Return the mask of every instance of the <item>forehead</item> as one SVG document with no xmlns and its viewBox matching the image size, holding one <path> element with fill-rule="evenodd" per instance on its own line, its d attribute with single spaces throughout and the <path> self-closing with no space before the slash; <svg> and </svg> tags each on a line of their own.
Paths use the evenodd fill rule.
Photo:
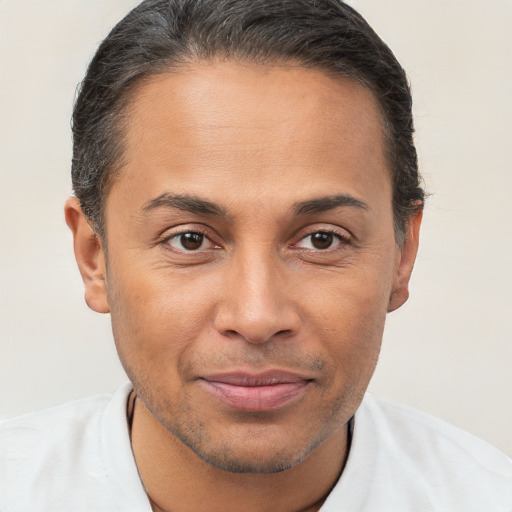
<svg viewBox="0 0 512 512">
<path fill-rule="evenodd" d="M 319 71 L 296 66 L 269 66 L 224 62 L 213 64 L 195 64 L 177 72 L 154 76 L 136 92 L 131 103 L 125 135 L 125 166 L 115 188 L 145 188 L 148 198 L 166 192 L 225 197 L 225 189 L 236 190 L 270 201 L 283 200 L 288 194 L 290 201 L 302 200 L 300 196 L 326 194 L 336 181 L 344 191 L 357 196 L 370 190 L 390 192 L 390 180 L 385 157 L 383 125 L 377 101 L 368 89 L 348 79 L 329 76 Z"/>
</svg>

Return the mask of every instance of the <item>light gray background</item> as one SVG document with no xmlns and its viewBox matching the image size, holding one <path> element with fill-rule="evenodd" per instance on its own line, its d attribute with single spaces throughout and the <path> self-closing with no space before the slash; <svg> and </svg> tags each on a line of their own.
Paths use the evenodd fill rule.
<svg viewBox="0 0 512 512">
<path fill-rule="evenodd" d="M 511 130 L 512 108 L 512 3 L 508 0 L 361 0 L 352 2 L 386 40 L 409 73 L 414 90 L 418 148 L 422 168 L 431 196 L 426 210 L 420 252 L 412 284 L 412 296 L 405 308 L 389 316 L 381 359 L 371 389 L 375 394 L 431 412 L 485 439 L 512 455 L 512 270 L 512 207 Z M 69 122 L 74 91 L 95 48 L 113 24 L 137 2 L 125 0 L 0 0 L 0 418 L 45 407 L 67 400 L 113 390 L 126 379 L 116 357 L 108 317 L 89 312 L 83 300 L 82 284 L 72 255 L 71 238 L 63 221 L 62 204 L 70 192 L 69 164 L 71 153 Z"/>
</svg>

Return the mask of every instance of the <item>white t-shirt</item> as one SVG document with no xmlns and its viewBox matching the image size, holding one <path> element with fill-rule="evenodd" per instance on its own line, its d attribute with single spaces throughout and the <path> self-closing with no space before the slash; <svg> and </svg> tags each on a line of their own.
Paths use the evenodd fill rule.
<svg viewBox="0 0 512 512">
<path fill-rule="evenodd" d="M 486 443 L 433 417 L 403 407 L 390 404 L 367 395 L 355 415 L 354 431 L 350 453 L 344 472 L 321 509 L 322 512 L 512 512 L 512 460 Z M 132 386 L 127 383 L 112 396 L 107 395 L 76 401 L 38 413 L 7 420 L 0 424 L 0 512 L 151 512 L 151 508 L 138 474 L 130 444 L 126 415 L 126 402 Z M 205 512 L 208 512 L 208 497 L 205 497 Z"/>
</svg>

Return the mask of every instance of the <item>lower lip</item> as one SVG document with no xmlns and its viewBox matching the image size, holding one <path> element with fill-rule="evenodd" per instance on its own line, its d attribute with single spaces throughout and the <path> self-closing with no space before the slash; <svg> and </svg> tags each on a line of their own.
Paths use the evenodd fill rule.
<svg viewBox="0 0 512 512">
<path fill-rule="evenodd" d="M 241 410 L 252 411 L 265 411 L 274 410 L 286 405 L 304 394 L 309 381 L 303 381 L 262 386 L 239 386 L 220 382 L 204 380 L 207 388 L 228 406 Z"/>
</svg>

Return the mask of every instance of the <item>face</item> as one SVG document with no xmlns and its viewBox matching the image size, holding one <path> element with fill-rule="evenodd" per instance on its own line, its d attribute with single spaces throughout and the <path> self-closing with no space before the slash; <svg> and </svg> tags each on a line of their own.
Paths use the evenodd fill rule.
<svg viewBox="0 0 512 512">
<path fill-rule="evenodd" d="M 177 73 L 159 76 L 139 89 L 132 104 L 126 136 L 125 165 L 108 195 L 105 212 L 108 259 L 99 245 L 90 250 L 95 259 L 81 265 L 89 306 L 98 311 L 110 311 L 118 353 L 137 393 L 153 416 L 204 460 L 225 470 L 244 472 L 273 472 L 294 466 L 325 441 L 340 432 L 358 407 L 377 362 L 386 313 L 404 301 L 416 248 L 417 221 L 407 243 L 399 248 L 394 241 L 391 179 L 385 155 L 382 122 L 376 101 L 368 90 L 353 82 L 298 67 L 269 67 L 224 63 L 215 65 L 196 65 Z"/>
</svg>

